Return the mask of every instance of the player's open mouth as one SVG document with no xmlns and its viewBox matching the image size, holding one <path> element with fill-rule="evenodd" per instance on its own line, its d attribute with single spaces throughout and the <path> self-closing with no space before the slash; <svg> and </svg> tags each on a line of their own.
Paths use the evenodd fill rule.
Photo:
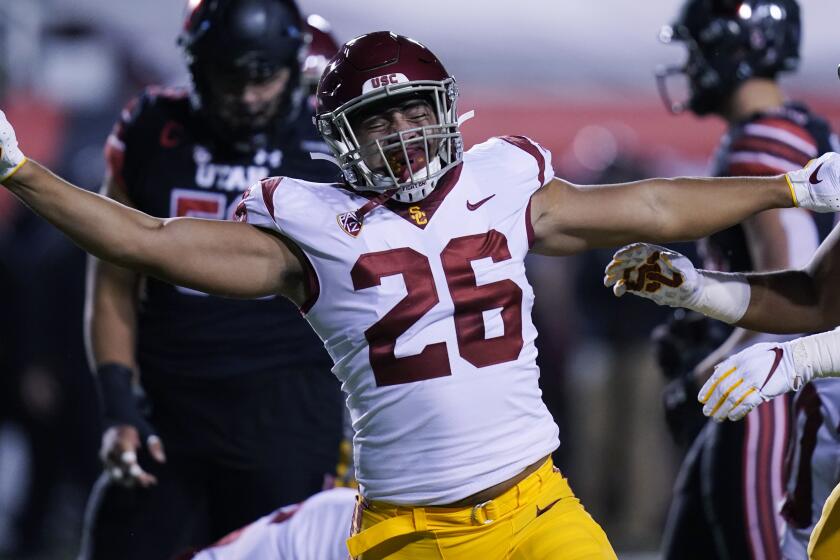
<svg viewBox="0 0 840 560">
<path fill-rule="evenodd" d="M 419 148 L 407 148 L 404 153 L 402 149 L 390 150 L 386 155 L 388 164 L 395 177 L 402 182 L 412 180 L 412 174 L 417 178 L 418 173 L 425 169 L 428 163 L 428 160 L 425 149 Z M 406 154 L 409 158 L 406 162 Z"/>
</svg>

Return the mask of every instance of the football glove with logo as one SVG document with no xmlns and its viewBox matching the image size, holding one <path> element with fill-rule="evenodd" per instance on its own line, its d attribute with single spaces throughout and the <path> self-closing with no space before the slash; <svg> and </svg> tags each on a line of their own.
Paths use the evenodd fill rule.
<svg viewBox="0 0 840 560">
<path fill-rule="evenodd" d="M 840 210 L 840 154 L 829 152 L 811 161 L 802 169 L 785 174 L 795 205 L 804 208 L 818 212 L 835 212 Z"/>
<path fill-rule="evenodd" d="M 0 109 L 0 182 L 3 182 L 16 172 L 23 164 L 27 160 L 19 148 L 15 132 L 11 124 L 6 117 L 4 112 Z"/>
<path fill-rule="evenodd" d="M 703 405 L 703 413 L 717 421 L 729 420 L 739 420 L 759 404 L 784 393 L 797 390 L 806 382 L 810 380 L 809 374 L 800 362 L 798 368 L 794 350 L 790 341 L 782 343 L 761 343 L 754 345 L 731 357 L 716 366 L 713 374 L 698 393 L 698 399 Z"/>
<path fill-rule="evenodd" d="M 780 343 L 759 343 L 744 350 L 717 365 L 713 374 L 700 390 L 698 400 L 704 405 L 703 413 L 718 421 L 740 419 L 759 404 L 784 393 L 798 390 L 812 379 L 829 376 L 840 376 L 840 331 L 831 331 Z"/>
<path fill-rule="evenodd" d="M 605 270 L 604 285 L 612 288 L 616 296 L 620 297 L 628 291 L 636 295 L 650 299 L 659 305 L 692 309 L 710 317 L 730 323 L 737 322 L 747 310 L 750 298 L 750 286 L 743 275 L 695 269 L 690 260 L 681 254 L 655 245 L 636 243 L 618 250 Z"/>
</svg>

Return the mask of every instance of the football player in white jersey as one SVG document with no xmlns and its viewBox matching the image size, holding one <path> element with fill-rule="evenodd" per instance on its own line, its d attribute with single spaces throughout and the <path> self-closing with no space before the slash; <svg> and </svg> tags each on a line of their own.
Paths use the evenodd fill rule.
<svg viewBox="0 0 840 560">
<path fill-rule="evenodd" d="M 334 372 L 343 383 L 354 431 L 355 466 L 361 494 L 348 547 L 352 555 L 366 558 L 616 558 L 602 530 L 585 511 L 548 457 L 559 444 L 558 429 L 540 398 L 532 319 L 533 292 L 525 276 L 524 259 L 529 250 L 550 255 L 570 255 L 590 248 L 615 246 L 630 240 L 669 241 L 706 235 L 768 208 L 799 206 L 818 211 L 840 210 L 840 155 L 824 156 L 820 187 L 785 177 L 656 179 L 611 186 L 580 187 L 554 177 L 550 153 L 525 137 L 497 137 L 463 152 L 456 106 L 458 92 L 453 79 L 432 52 L 418 42 L 386 31 L 351 39 L 330 63 L 318 89 L 317 124 L 344 175 L 337 184 L 321 184 L 280 177 L 264 180 L 248 189 L 238 214 L 241 223 L 182 218 L 160 220 L 70 185 L 22 155 L 9 122 L 0 117 L 0 183 L 95 256 L 198 290 L 235 297 L 257 297 L 280 293 L 297 303 L 335 361 Z"/>
<path fill-rule="evenodd" d="M 248 559 L 271 560 L 347 560 L 346 541 L 349 535 L 350 523 L 356 502 L 356 491 L 346 488 L 335 488 L 314 495 L 301 503 L 283 507 L 226 536 L 216 543 L 202 550 L 193 556 L 193 560 L 241 560 Z"/>
</svg>

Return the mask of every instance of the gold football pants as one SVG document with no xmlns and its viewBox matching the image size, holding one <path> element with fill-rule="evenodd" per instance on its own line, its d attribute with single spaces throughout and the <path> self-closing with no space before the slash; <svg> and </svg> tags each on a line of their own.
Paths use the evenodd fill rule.
<svg viewBox="0 0 840 560">
<path fill-rule="evenodd" d="M 359 498 L 354 516 L 353 531 L 348 543 L 351 556 L 359 560 L 391 559 L 441 560 L 462 559 L 469 560 L 482 559 L 539 560 L 548 559 L 571 560 L 616 560 L 616 556 L 604 532 L 584 509 L 564 478 L 549 459 L 537 470 L 514 487 L 492 500 L 471 507 L 459 508 L 398 506 Z"/>
<path fill-rule="evenodd" d="M 835 560 L 840 559 L 840 484 L 833 490 L 826 501 L 820 518 L 813 531 L 809 541 L 808 550 L 809 560 Z"/>
</svg>

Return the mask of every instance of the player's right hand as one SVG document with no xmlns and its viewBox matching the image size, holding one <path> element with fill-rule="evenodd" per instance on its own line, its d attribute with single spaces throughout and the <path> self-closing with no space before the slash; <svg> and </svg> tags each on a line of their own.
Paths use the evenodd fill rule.
<svg viewBox="0 0 840 560">
<path fill-rule="evenodd" d="M 649 299 L 660 305 L 691 308 L 698 298 L 700 287 L 700 276 L 691 261 L 681 254 L 659 246 L 643 243 L 635 243 L 624 247 L 616 252 L 605 270 L 604 285 L 612 288 L 615 295 L 620 298 L 626 291 Z"/>
<path fill-rule="evenodd" d="M 0 109 L 0 184 L 14 174 L 26 160 L 26 158 L 19 148 L 15 132 L 11 124 L 6 117 L 4 112 Z"/>
<path fill-rule="evenodd" d="M 786 178 L 791 189 L 795 205 L 804 208 L 818 212 L 835 212 L 840 211 L 840 154 L 829 152 L 811 161 L 803 168 L 786 174 Z"/>
<path fill-rule="evenodd" d="M 122 485 L 130 487 L 136 485 L 147 487 L 157 483 L 156 477 L 143 469 L 138 462 L 138 451 L 141 446 L 141 436 L 137 429 L 130 425 L 116 425 L 107 428 L 103 435 L 100 456 L 105 466 L 106 472 L 111 480 Z M 149 453 L 156 461 L 163 463 L 166 459 L 162 443 L 159 437 L 153 434 L 146 437 L 146 446 Z"/>
<path fill-rule="evenodd" d="M 725 420 L 739 420 L 758 405 L 784 393 L 797 390 L 811 379 L 803 368 L 798 368 L 794 356 L 795 352 L 791 341 L 779 343 L 758 343 L 725 360 L 716 366 L 713 374 L 699 391 L 698 400 L 704 405 L 703 413 L 719 422 Z"/>
</svg>

